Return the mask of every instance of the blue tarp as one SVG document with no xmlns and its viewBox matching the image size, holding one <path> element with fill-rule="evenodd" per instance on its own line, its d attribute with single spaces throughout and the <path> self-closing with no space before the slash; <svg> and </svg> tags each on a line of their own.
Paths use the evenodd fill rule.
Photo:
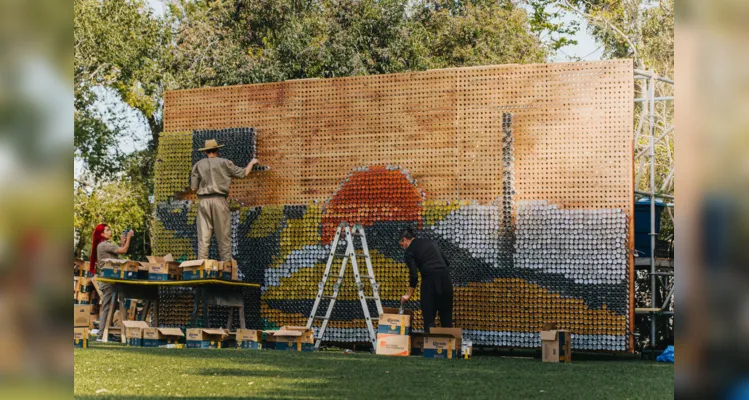
<svg viewBox="0 0 749 400">
<path fill-rule="evenodd" d="M 674 346 L 668 346 L 661 355 L 659 355 L 656 359 L 656 361 L 661 362 L 674 363 Z"/>
</svg>

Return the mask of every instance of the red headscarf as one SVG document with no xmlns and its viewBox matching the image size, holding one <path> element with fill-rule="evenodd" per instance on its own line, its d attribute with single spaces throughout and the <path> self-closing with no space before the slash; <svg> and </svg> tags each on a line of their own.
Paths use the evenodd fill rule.
<svg viewBox="0 0 749 400">
<path fill-rule="evenodd" d="M 100 243 L 106 240 L 103 236 L 103 232 L 108 225 L 104 224 L 100 224 L 96 226 L 93 235 L 93 241 L 90 256 L 90 266 L 89 270 L 92 274 L 96 274 L 97 256 L 97 248 Z"/>
</svg>

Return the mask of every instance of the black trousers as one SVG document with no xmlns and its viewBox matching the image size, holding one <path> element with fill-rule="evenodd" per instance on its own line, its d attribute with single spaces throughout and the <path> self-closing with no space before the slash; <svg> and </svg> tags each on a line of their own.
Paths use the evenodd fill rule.
<svg viewBox="0 0 749 400">
<path fill-rule="evenodd" d="M 438 313 L 442 327 L 452 327 L 453 288 L 452 283 L 448 274 L 441 275 L 435 276 L 430 276 L 422 279 L 421 290 L 421 306 L 424 325 L 424 330 L 427 334 L 430 328 L 434 326 L 435 319 Z"/>
</svg>

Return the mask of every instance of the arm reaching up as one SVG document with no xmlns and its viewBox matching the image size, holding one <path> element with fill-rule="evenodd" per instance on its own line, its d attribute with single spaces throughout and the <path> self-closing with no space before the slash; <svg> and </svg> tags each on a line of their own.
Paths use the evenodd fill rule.
<svg viewBox="0 0 749 400">
<path fill-rule="evenodd" d="M 245 176 L 249 175 L 250 171 L 251 172 L 254 165 L 258 164 L 259 161 L 255 158 L 254 157 L 246 167 L 245 170 Z"/>
</svg>

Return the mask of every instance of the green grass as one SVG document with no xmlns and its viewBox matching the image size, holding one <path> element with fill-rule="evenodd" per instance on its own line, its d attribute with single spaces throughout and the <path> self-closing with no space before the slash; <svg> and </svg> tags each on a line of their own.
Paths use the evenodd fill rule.
<svg viewBox="0 0 749 400">
<path fill-rule="evenodd" d="M 116 344 L 95 344 L 88 349 L 75 349 L 75 398 L 83 399 L 232 398 L 274 399 L 285 398 L 319 399 L 323 398 L 352 399 L 386 398 L 435 399 L 485 398 L 490 399 L 646 399 L 673 398 L 673 365 L 641 360 L 635 357 L 574 355 L 571 364 L 551 364 L 529 357 L 476 356 L 470 360 L 434 360 L 417 357 L 382 357 L 366 353 L 346 354 L 331 351 L 311 353 L 239 350 L 132 348 Z"/>
</svg>

